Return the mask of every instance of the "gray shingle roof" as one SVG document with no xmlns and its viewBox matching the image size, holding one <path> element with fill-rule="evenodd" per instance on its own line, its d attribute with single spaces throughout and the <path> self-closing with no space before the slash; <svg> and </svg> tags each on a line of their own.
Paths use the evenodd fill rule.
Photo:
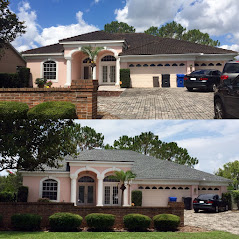
<svg viewBox="0 0 239 239">
<path fill-rule="evenodd" d="M 169 54 L 180 54 L 193 53 L 216 54 L 236 54 L 236 52 L 215 47 L 207 46 L 180 40 L 173 39 L 167 38 L 163 38 L 143 33 L 107 33 L 103 31 L 97 31 L 85 34 L 77 36 L 60 40 L 59 42 L 62 43 L 72 41 L 70 42 L 79 41 L 88 41 L 111 40 L 125 40 L 129 48 L 125 50 L 119 55 L 146 55 Z M 54 44 L 54 45 L 42 47 L 35 49 L 29 50 L 22 53 L 24 54 L 30 54 L 53 53 L 60 53 L 64 50 L 62 44 Z"/>
<path fill-rule="evenodd" d="M 136 179 L 161 180 L 179 180 L 219 182 L 225 183 L 230 182 L 230 180 L 211 174 L 194 169 L 184 165 L 180 165 L 175 163 L 154 158 L 155 157 L 146 156 L 136 152 L 128 150 L 93 150 L 81 152 L 79 156 L 75 157 L 68 156 L 62 163 L 64 165 L 63 169 L 65 169 L 66 162 L 71 161 L 88 161 L 117 162 L 135 162 L 131 170 L 137 175 Z"/>
</svg>

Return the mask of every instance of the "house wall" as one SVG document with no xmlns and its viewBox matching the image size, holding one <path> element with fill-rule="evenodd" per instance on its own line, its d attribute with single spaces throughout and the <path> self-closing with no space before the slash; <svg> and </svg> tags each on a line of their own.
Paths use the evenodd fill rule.
<svg viewBox="0 0 239 239">
<path fill-rule="evenodd" d="M 16 73 L 17 66 L 21 66 L 25 67 L 26 66 L 26 62 L 12 49 L 12 47 L 7 48 L 9 49 L 4 49 L 4 54 L 0 59 L 0 73 Z"/>
</svg>

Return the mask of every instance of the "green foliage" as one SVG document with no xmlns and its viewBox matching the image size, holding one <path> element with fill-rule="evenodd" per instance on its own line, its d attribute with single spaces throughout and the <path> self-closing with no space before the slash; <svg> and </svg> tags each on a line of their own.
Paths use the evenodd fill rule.
<svg viewBox="0 0 239 239">
<path fill-rule="evenodd" d="M 38 120 L 17 120 L 13 121 L 7 120 L 9 121 L 0 121 L 0 142 L 2 142 L 0 145 L 0 171 L 7 169 L 14 169 L 26 171 L 30 171 L 43 170 L 47 167 L 57 168 L 61 167 L 61 160 L 67 155 L 76 155 L 77 151 L 75 146 L 71 141 L 71 137 L 66 128 L 73 123 L 71 120 L 57 121 L 49 120 L 40 121 Z"/>
<path fill-rule="evenodd" d="M 129 214 L 125 216 L 124 217 L 123 219 L 124 225 L 128 230 L 133 231 L 143 231 L 148 230 L 146 229 L 150 227 L 151 220 L 150 217 L 140 214 Z"/>
<path fill-rule="evenodd" d="M 191 157 L 188 153 L 187 149 L 178 147 L 177 143 L 173 142 L 169 143 L 162 142 L 157 135 L 155 135 L 151 132 L 146 132 L 136 136 L 132 137 L 124 136 L 120 137 L 119 140 L 115 140 L 113 147 L 111 147 L 108 145 L 104 148 L 109 149 L 111 148 L 123 150 L 130 150 L 135 151 L 140 153 L 158 158 L 162 160 L 165 160 L 192 167 L 198 163 L 197 158 Z"/>
<path fill-rule="evenodd" d="M 0 202 L 14 202 L 15 200 L 15 194 L 12 192 L 8 192 L 4 191 L 6 192 L 0 192 Z"/>
<path fill-rule="evenodd" d="M 20 186 L 22 186 L 22 175 L 18 172 L 14 173 L 9 170 L 6 171 L 8 171 L 8 175 L 6 176 L 0 176 L 0 192 L 4 192 L 2 191 L 8 192 L 17 193 Z"/>
<path fill-rule="evenodd" d="M 153 218 L 154 226 L 156 230 L 161 231 L 176 231 L 180 224 L 180 218 L 178 216 L 169 214 L 161 214 L 154 217 Z"/>
<path fill-rule="evenodd" d="M 239 210 L 239 190 L 234 190 L 236 191 L 231 191 L 232 196 L 235 203 L 237 204 Z"/>
<path fill-rule="evenodd" d="M 52 215 L 49 218 L 50 227 L 51 231 L 65 232 L 76 231 L 77 231 L 77 228 L 80 227 L 81 224 L 83 219 L 82 217 L 76 214 L 68 213 L 56 213 Z"/>
<path fill-rule="evenodd" d="M 0 101 L 0 120 L 5 120 L 12 119 L 10 120 L 19 119 L 26 119 L 27 117 L 27 113 L 29 109 L 28 105 L 25 103 L 18 102 L 4 101 Z"/>
<path fill-rule="evenodd" d="M 130 71 L 130 69 L 120 69 L 120 80 L 122 84 L 121 83 L 121 88 L 130 88 L 131 86 Z"/>
<path fill-rule="evenodd" d="M 237 161 L 231 162 L 224 164 L 222 170 L 220 167 L 218 170 L 215 174 L 218 176 L 220 176 L 229 179 L 233 181 L 233 185 L 234 189 L 238 189 L 239 183 L 239 161 L 235 160 Z"/>
<path fill-rule="evenodd" d="M 105 231 L 110 230 L 113 226 L 115 222 L 115 216 L 110 214 L 94 213 L 86 216 L 85 219 L 87 223 L 88 227 L 97 231 Z"/>
<path fill-rule="evenodd" d="M 42 220 L 41 216 L 34 214 L 16 214 L 11 217 L 11 221 L 12 225 L 15 230 L 24 231 L 35 231 L 40 229 L 41 220 Z"/>
<path fill-rule="evenodd" d="M 106 24 L 105 23 L 104 30 L 105 32 L 112 33 L 135 33 L 136 30 L 135 29 L 133 26 L 130 26 L 126 23 L 115 21 L 110 22 L 112 23 Z"/>
<path fill-rule="evenodd" d="M 140 191 L 134 190 L 136 191 L 132 191 L 132 203 L 134 203 L 134 206 L 142 206 L 142 191 Z"/>
<path fill-rule="evenodd" d="M 19 87 L 29 87 L 30 74 L 30 70 L 29 68 L 21 67 L 18 70 L 18 75 L 21 86 Z"/>
<path fill-rule="evenodd" d="M 211 39 L 208 33 L 203 33 L 199 30 L 198 29 L 188 30 L 185 28 L 180 24 L 173 21 L 173 22 L 165 24 L 159 28 L 153 26 L 146 30 L 145 33 L 150 34 L 156 36 L 167 38 L 174 38 L 179 40 L 183 40 L 195 43 L 217 47 L 215 46 L 220 46 L 220 42 L 219 41 L 215 41 Z"/>
<path fill-rule="evenodd" d="M 48 198 L 39 198 L 37 201 L 37 202 L 42 203 L 51 203 L 51 200 Z"/>
<path fill-rule="evenodd" d="M 17 198 L 17 202 L 27 202 L 28 196 L 28 187 L 24 186 L 20 186 L 18 189 Z"/>
<path fill-rule="evenodd" d="M 40 87 L 40 86 L 44 86 L 46 84 L 47 80 L 46 78 L 36 78 L 35 83 L 37 85 Z"/>
<path fill-rule="evenodd" d="M 222 200 L 228 203 L 228 209 L 231 210 L 232 210 L 232 197 L 231 192 L 226 192 L 228 193 L 223 193 L 222 196 Z"/>
<path fill-rule="evenodd" d="M 54 120 L 63 119 L 75 119 L 77 118 L 76 113 L 76 109 L 75 105 L 70 102 L 62 102 L 53 101 L 49 102 L 45 102 L 37 105 L 28 111 L 27 115 L 29 119 L 34 119 L 45 120 L 50 119 Z"/>
</svg>

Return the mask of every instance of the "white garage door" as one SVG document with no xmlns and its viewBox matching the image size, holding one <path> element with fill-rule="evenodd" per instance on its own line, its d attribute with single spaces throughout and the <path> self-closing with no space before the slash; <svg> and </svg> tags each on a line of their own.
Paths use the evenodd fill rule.
<svg viewBox="0 0 239 239">
<path fill-rule="evenodd" d="M 159 186 L 143 186 L 138 188 L 143 192 L 142 193 L 142 206 L 147 206 L 145 207 L 152 206 L 159 207 L 168 205 L 169 197 L 177 197 L 177 202 L 182 202 L 182 197 L 191 197 L 191 188 L 186 186 Z M 145 189 L 140 189 L 142 187 Z"/>
</svg>

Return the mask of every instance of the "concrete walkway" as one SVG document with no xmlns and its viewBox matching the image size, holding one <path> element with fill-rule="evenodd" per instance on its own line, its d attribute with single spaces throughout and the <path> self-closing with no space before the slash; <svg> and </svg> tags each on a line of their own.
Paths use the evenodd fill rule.
<svg viewBox="0 0 239 239">
<path fill-rule="evenodd" d="M 106 113 L 120 119 L 214 119 L 213 93 L 200 91 L 189 92 L 184 88 L 158 88 L 142 89 L 134 88 L 132 89 L 127 89 L 118 97 L 98 97 L 98 111 Z"/>
</svg>

